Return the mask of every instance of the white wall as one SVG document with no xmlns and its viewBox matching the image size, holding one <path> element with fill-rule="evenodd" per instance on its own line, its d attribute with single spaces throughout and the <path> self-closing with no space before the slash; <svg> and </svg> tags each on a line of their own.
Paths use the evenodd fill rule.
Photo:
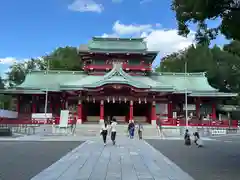
<svg viewBox="0 0 240 180">
<path fill-rule="evenodd" d="M 18 116 L 18 112 L 14 111 L 12 111 L 0 109 L 0 118 L 17 118 Z"/>
</svg>

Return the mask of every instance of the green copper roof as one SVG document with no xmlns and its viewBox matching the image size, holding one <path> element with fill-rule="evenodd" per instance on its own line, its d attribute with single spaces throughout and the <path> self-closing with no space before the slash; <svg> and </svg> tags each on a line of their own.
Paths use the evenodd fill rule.
<svg viewBox="0 0 240 180">
<path fill-rule="evenodd" d="M 113 68 L 110 72 L 103 76 L 88 76 L 82 80 L 66 82 L 61 85 L 61 89 L 66 89 L 64 90 L 71 88 L 77 89 L 86 88 L 93 88 L 102 86 L 108 84 L 124 84 L 132 86 L 137 88 L 146 89 L 157 91 L 174 91 L 173 86 L 171 86 L 159 83 L 152 80 L 148 77 L 139 76 L 137 77 L 131 76 L 124 72 L 121 64 L 114 64 Z M 140 78 L 144 78 L 144 80 L 142 79 Z"/>
<path fill-rule="evenodd" d="M 190 94 L 187 96 L 198 97 L 234 97 L 239 95 L 236 93 L 232 93 L 216 92 L 194 92 Z"/>
<path fill-rule="evenodd" d="M 17 89 L 13 88 L 15 89 L 0 89 L 0 94 L 45 94 L 45 92 L 40 90 L 26 89 Z"/>
<path fill-rule="evenodd" d="M 143 38 L 132 38 L 134 39 L 128 38 L 109 38 L 93 37 L 91 41 L 89 42 L 88 47 L 91 50 L 98 50 L 117 51 L 126 51 L 126 50 L 131 52 L 132 51 L 146 51 L 147 49 L 146 43 Z"/>
<path fill-rule="evenodd" d="M 38 94 L 43 93 L 47 89 L 50 91 L 75 90 L 81 90 L 98 87 L 108 84 L 126 84 L 138 88 L 144 89 L 150 91 L 160 92 L 185 93 L 186 90 L 189 96 L 220 97 L 230 97 L 235 96 L 238 94 L 230 93 L 222 93 L 210 86 L 204 73 L 190 73 L 186 75 L 186 77 L 184 73 L 154 73 L 150 76 L 131 76 L 125 72 L 122 68 L 121 64 L 115 64 L 113 69 L 110 72 L 103 76 L 95 75 L 88 75 L 85 73 L 80 71 L 76 72 L 72 71 L 49 71 L 48 74 L 44 71 L 37 71 L 29 73 L 26 77 L 24 82 L 15 89 L 11 89 L 0 91 L 0 93 L 17 94 L 23 93 L 34 94 Z"/>
<path fill-rule="evenodd" d="M 82 72 L 66 71 L 49 71 L 48 74 L 44 71 L 33 71 L 26 76 L 25 80 L 21 85 L 17 86 L 17 88 L 34 89 L 39 89 L 44 90 L 48 89 L 50 91 L 59 91 L 60 89 L 60 84 L 61 84 L 70 80 L 78 80 L 86 76 L 86 74 Z"/>
<path fill-rule="evenodd" d="M 210 86 L 206 77 L 205 78 L 205 73 L 188 73 L 187 72 L 186 77 L 184 73 L 154 73 L 151 78 L 158 82 L 160 82 L 164 84 L 172 85 L 175 87 L 176 93 L 183 93 L 187 90 L 189 92 L 195 91 L 206 92 L 214 92 L 218 91 L 218 90 Z"/>
</svg>

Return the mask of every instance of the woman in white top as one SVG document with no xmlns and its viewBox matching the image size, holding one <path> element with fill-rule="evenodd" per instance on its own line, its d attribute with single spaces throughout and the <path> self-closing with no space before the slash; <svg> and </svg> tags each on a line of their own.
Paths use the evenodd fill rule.
<svg viewBox="0 0 240 180">
<path fill-rule="evenodd" d="M 116 127 L 117 123 L 115 118 L 112 119 L 111 128 L 111 139 L 114 146 L 115 144 L 116 140 L 115 142 L 116 136 Z"/>
<path fill-rule="evenodd" d="M 106 121 L 104 121 L 104 123 L 101 128 L 100 133 L 101 134 L 103 138 L 104 146 L 106 146 L 106 140 L 108 132 L 108 126 Z"/>
</svg>

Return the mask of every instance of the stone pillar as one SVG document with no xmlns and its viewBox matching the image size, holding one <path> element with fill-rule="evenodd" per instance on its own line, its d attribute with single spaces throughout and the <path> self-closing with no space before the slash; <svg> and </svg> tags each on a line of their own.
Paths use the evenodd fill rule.
<svg viewBox="0 0 240 180">
<path fill-rule="evenodd" d="M 173 110 L 172 106 L 173 106 L 171 101 L 169 102 L 168 103 L 168 118 L 171 119 L 173 118 Z"/>
<path fill-rule="evenodd" d="M 131 122 L 132 121 L 134 117 L 133 116 L 133 101 L 131 99 L 130 103 L 129 116 L 129 122 Z"/>
<path fill-rule="evenodd" d="M 214 121 L 217 117 L 216 116 L 216 104 L 214 102 L 212 105 L 212 118 Z"/>
<path fill-rule="evenodd" d="M 65 98 L 62 98 L 61 101 L 61 110 L 64 110 L 65 108 Z"/>
<path fill-rule="evenodd" d="M 100 103 L 100 119 L 99 123 L 104 123 L 104 100 L 101 100 Z"/>
<path fill-rule="evenodd" d="M 19 114 L 17 115 L 19 118 L 20 110 L 20 97 L 21 96 L 17 95 L 16 102 L 16 112 Z"/>
<path fill-rule="evenodd" d="M 80 100 L 78 100 L 77 113 L 77 122 L 78 124 L 82 124 L 82 101 Z"/>
<path fill-rule="evenodd" d="M 65 102 L 65 109 L 68 110 L 68 97 L 66 97 Z"/>
<path fill-rule="evenodd" d="M 36 96 L 34 95 L 32 95 L 32 113 L 36 113 Z"/>
<path fill-rule="evenodd" d="M 195 103 L 196 107 L 196 117 L 199 118 L 200 116 L 200 98 L 198 98 L 200 97 L 196 98 L 196 105 Z"/>
<path fill-rule="evenodd" d="M 53 99 L 50 95 L 49 97 L 49 112 L 52 113 L 53 113 Z"/>
<path fill-rule="evenodd" d="M 154 100 L 152 103 L 151 116 L 151 124 L 155 126 L 156 126 L 156 103 Z"/>
</svg>

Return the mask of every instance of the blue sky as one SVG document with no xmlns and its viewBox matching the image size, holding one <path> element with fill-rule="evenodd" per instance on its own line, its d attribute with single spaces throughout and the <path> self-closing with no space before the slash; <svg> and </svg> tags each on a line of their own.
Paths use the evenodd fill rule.
<svg viewBox="0 0 240 180">
<path fill-rule="evenodd" d="M 177 35 L 174 13 L 170 9 L 171 0 L 104 0 L 57 0 L 27 0 L 21 1 L 11 0 L 5 1 L 1 1 L 0 12 L 0 25 L 1 29 L 0 34 L 0 59 L 3 63 L 0 63 L 0 72 L 3 73 L 14 60 L 20 61 L 32 57 L 39 57 L 55 49 L 56 47 L 69 45 L 72 46 L 77 46 L 88 41 L 93 36 L 115 36 L 122 37 L 141 36 L 145 37 L 150 49 L 159 50 L 161 56 L 188 46 L 193 40 L 193 35 L 186 39 Z M 225 42 L 224 38 L 220 38 L 214 42 L 221 45 Z M 219 23 L 217 22 L 210 22 L 213 24 Z"/>
</svg>

